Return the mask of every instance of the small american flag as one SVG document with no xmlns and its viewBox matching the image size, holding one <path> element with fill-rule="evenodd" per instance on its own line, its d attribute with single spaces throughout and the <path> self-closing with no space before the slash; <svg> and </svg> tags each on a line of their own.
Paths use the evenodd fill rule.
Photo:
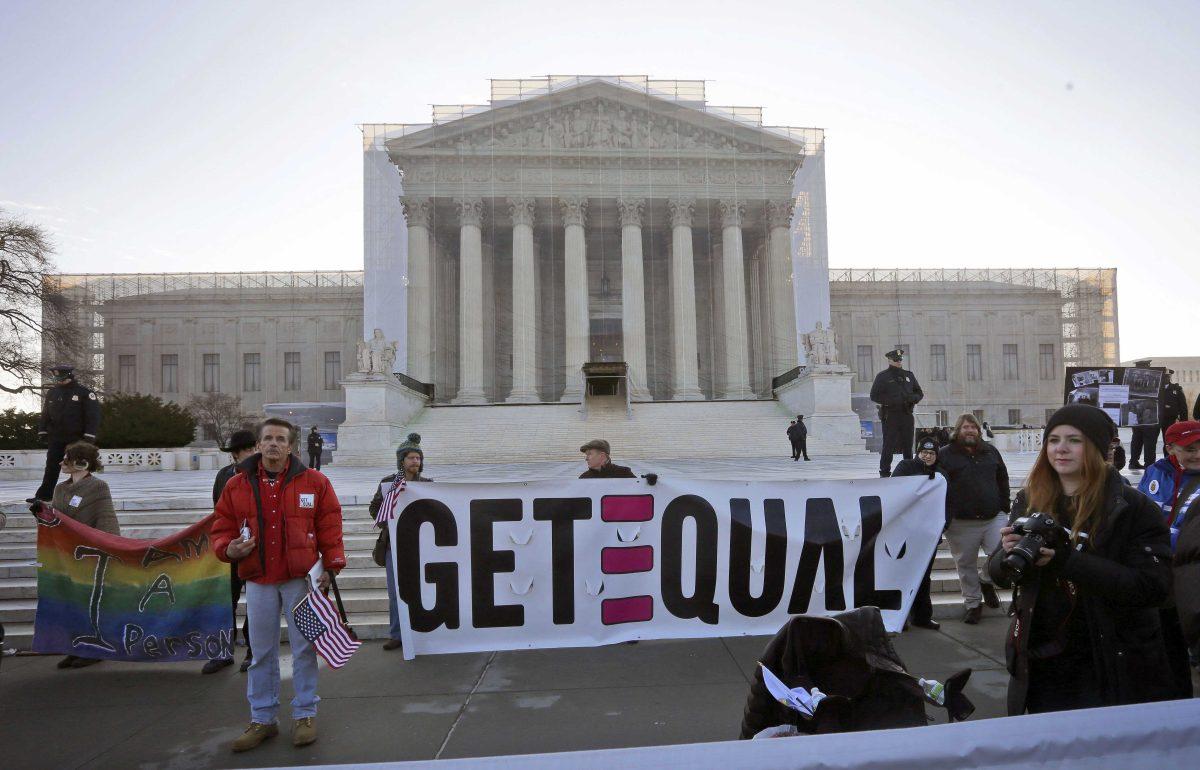
<svg viewBox="0 0 1200 770">
<path fill-rule="evenodd" d="M 377 526 L 382 526 L 393 517 L 394 510 L 399 494 L 405 490 L 406 486 L 406 482 L 403 474 L 397 474 L 396 478 L 384 496 L 382 502 L 375 519 Z"/>
<path fill-rule="evenodd" d="M 293 620 L 303 636 L 311 642 L 319 655 L 324 659 L 331 668 L 339 668 L 345 664 L 361 643 L 351 637 L 329 597 L 317 590 L 311 590 L 293 609 Z"/>
</svg>

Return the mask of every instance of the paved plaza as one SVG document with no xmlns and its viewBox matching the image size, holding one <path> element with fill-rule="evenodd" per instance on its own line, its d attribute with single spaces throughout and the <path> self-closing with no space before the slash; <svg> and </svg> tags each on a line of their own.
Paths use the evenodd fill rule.
<svg viewBox="0 0 1200 770">
<path fill-rule="evenodd" d="M 736 739 L 752 672 L 767 636 L 680 641 L 652 641 L 603 647 L 428 656 L 405 662 L 399 652 L 385 652 L 380 642 L 368 642 L 342 671 L 322 670 L 318 743 L 302 749 L 292 748 L 285 723 L 281 735 L 253 752 L 233 755 L 228 746 L 248 722 L 244 677 L 232 667 L 210 677 L 199 674 L 199 664 L 101 664 L 82 670 L 56 671 L 57 656 L 19 656 L 0 664 L 0 739 L 4 768 L 200 768 L 369 762 L 500 755 L 717 741 Z M 975 669 L 967 690 L 978 709 L 974 719 L 1002 716 L 1007 675 L 1002 668 L 1002 643 L 1007 620 L 991 612 L 978 627 L 947 621 L 940 632 L 913 630 L 896 637 L 896 646 L 911 673 L 942 678 L 968 665 Z M 291 686 L 286 680 L 281 690 L 282 720 L 287 717 Z M 929 709 L 932 719 L 944 722 L 944 711 Z M 284 658 L 285 679 L 291 660 Z"/>
</svg>

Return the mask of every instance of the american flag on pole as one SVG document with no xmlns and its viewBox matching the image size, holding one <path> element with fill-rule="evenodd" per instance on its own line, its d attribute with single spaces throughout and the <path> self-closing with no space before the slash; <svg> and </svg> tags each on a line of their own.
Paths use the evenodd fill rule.
<svg viewBox="0 0 1200 770">
<path fill-rule="evenodd" d="M 339 668 L 345 664 L 361 644 L 350 636 L 336 608 L 328 596 L 318 590 L 310 589 L 306 596 L 293 609 L 293 620 L 303 636 L 313 644 L 316 651 L 331 668 Z"/>
<path fill-rule="evenodd" d="M 393 517 L 394 510 L 399 494 L 405 490 L 406 486 L 406 482 L 402 473 L 398 473 L 391 486 L 385 494 L 375 519 L 377 526 L 382 526 Z"/>
</svg>

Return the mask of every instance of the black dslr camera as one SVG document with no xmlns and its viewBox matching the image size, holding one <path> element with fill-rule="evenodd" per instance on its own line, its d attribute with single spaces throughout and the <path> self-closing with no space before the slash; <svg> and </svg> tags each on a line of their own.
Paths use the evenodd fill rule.
<svg viewBox="0 0 1200 770">
<path fill-rule="evenodd" d="M 1043 547 L 1054 549 L 1067 542 L 1070 535 L 1069 531 L 1057 523 L 1048 513 L 1035 513 L 1016 519 L 1013 523 L 1014 533 L 1023 537 L 1004 558 L 1001 563 L 1006 572 L 1014 582 L 1020 581 L 1026 572 L 1039 558 L 1039 549 Z"/>
</svg>

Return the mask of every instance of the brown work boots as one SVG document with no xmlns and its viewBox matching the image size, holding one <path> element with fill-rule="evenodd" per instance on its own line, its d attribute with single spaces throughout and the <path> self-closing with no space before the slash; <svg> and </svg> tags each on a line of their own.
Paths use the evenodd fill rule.
<svg viewBox="0 0 1200 770">
<path fill-rule="evenodd" d="M 232 751 L 237 752 L 247 751 L 257 747 L 266 740 L 277 735 L 279 731 L 277 724 L 263 724 L 255 722 L 251 722 L 243 734 L 232 743 Z"/>
<path fill-rule="evenodd" d="M 232 747 L 233 752 L 243 752 L 256 748 L 268 739 L 278 735 L 279 731 L 277 724 L 263 724 L 252 721 L 243 734 L 233 742 Z M 315 742 L 317 738 L 314 716 L 294 720 L 292 739 L 293 745 L 297 747 L 307 746 Z"/>
</svg>

